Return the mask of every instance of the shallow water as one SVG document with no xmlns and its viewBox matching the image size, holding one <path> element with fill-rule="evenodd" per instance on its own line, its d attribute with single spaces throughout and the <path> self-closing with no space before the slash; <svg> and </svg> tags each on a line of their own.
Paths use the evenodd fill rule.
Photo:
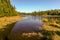
<svg viewBox="0 0 60 40">
<path fill-rule="evenodd" d="M 39 27 L 42 27 L 42 22 L 41 17 L 37 16 L 28 16 L 28 17 L 21 21 L 18 21 L 13 28 L 11 32 L 12 33 L 18 33 L 31 32 L 39 32 Z"/>
</svg>

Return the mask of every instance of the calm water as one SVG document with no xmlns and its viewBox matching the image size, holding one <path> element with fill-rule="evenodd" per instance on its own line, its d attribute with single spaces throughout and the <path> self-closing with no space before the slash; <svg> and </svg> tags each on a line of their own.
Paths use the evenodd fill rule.
<svg viewBox="0 0 60 40">
<path fill-rule="evenodd" d="M 15 25 L 11 32 L 11 33 L 15 33 L 13 34 L 17 33 L 30 32 L 39 32 L 39 27 L 42 27 L 42 22 L 41 17 L 37 16 L 29 16 L 26 18 L 25 16 L 25 19 L 21 21 L 18 21 Z"/>
</svg>

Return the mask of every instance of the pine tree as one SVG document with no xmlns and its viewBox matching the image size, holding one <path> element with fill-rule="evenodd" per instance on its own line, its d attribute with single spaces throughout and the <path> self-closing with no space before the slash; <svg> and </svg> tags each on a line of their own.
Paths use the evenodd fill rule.
<svg viewBox="0 0 60 40">
<path fill-rule="evenodd" d="M 12 6 L 10 0 L 0 0 L 0 17 L 3 16 L 13 16 L 19 14 L 15 11 L 15 7 Z"/>
</svg>

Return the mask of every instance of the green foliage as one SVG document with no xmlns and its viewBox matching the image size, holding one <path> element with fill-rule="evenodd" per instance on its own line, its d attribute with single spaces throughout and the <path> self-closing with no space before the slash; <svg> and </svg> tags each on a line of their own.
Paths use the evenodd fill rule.
<svg viewBox="0 0 60 40">
<path fill-rule="evenodd" d="M 60 36 L 60 31 L 56 31 L 56 34 Z"/>
<path fill-rule="evenodd" d="M 56 16 L 60 15 L 60 9 L 54 9 L 56 10 L 52 10 L 42 11 L 35 12 L 37 11 L 35 11 L 31 13 L 21 13 L 21 14 L 26 15 L 30 15 L 37 16 L 35 15 L 39 16 L 46 15 L 44 16 L 49 15 L 58 15 Z"/>
<path fill-rule="evenodd" d="M 54 35 L 55 34 L 51 31 L 41 30 L 40 31 L 43 35 L 48 36 Z"/>
<path fill-rule="evenodd" d="M 35 12 L 37 11 L 33 12 L 32 11 L 32 15 L 36 15 L 40 16 L 45 15 L 60 15 L 60 10 L 58 9 L 53 10 L 43 11 Z"/>
<path fill-rule="evenodd" d="M 0 17 L 5 16 L 12 16 L 17 15 L 19 14 L 15 11 L 15 7 L 12 6 L 10 2 L 10 0 L 0 0 Z"/>
</svg>

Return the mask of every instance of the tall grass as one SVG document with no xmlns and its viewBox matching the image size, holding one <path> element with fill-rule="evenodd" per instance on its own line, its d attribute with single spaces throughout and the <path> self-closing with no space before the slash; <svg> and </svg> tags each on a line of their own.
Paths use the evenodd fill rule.
<svg viewBox="0 0 60 40">
<path fill-rule="evenodd" d="M 15 23 L 10 24 L 6 25 L 6 28 L 3 28 L 3 31 L 0 31 L 0 40 L 4 40 L 8 39 L 8 36 L 13 27 Z"/>
</svg>

